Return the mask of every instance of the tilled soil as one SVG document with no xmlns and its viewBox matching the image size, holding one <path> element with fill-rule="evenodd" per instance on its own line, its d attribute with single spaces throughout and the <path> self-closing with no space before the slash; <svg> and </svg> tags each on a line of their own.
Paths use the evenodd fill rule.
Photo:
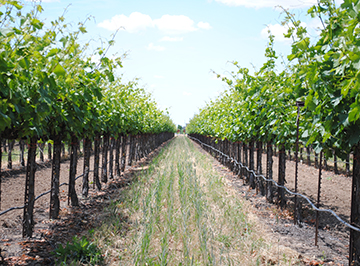
<svg viewBox="0 0 360 266">
<path fill-rule="evenodd" d="M 83 198 L 79 196 L 81 207 L 73 208 L 67 206 L 67 186 L 60 187 L 61 211 L 59 220 L 49 220 L 49 194 L 42 197 L 35 203 L 35 223 L 34 238 L 30 240 L 22 239 L 22 220 L 23 210 L 15 210 L 0 216 L 0 244 L 2 257 L 11 265 L 50 265 L 54 263 L 52 256 L 49 252 L 55 248 L 58 243 L 65 243 L 74 235 L 80 235 L 97 225 L 101 218 L 97 215 L 112 199 L 112 193 L 130 181 L 132 172 L 137 170 L 136 166 L 126 170 L 125 175 L 109 182 L 102 192 L 94 191 L 91 186 L 89 198 Z M 320 213 L 320 221 L 318 243 L 318 247 L 315 246 L 315 212 L 302 200 L 301 225 L 294 225 L 293 218 L 293 201 L 289 195 L 286 207 L 282 210 L 274 204 L 268 203 L 263 195 L 249 188 L 241 179 L 214 159 L 214 165 L 221 173 L 226 175 L 230 184 L 254 206 L 254 212 L 268 228 L 269 235 L 281 245 L 287 246 L 299 252 L 303 258 L 304 263 L 310 265 L 348 265 L 348 253 L 349 231 L 331 215 Z M 350 211 L 351 179 L 347 177 L 323 170 L 321 202 L 321 208 L 329 208 L 333 210 L 342 218 L 349 222 Z M 23 205 L 25 174 L 24 170 L 14 170 L 3 173 L 1 210 Z M 299 192 L 309 197 L 314 202 L 317 197 L 318 169 L 300 163 L 299 168 Z M 35 194 L 38 195 L 50 189 L 51 171 L 51 163 L 39 164 L 36 174 Z M 294 185 L 295 162 L 287 160 L 286 171 L 287 187 L 293 191 Z M 69 168 L 69 161 L 64 161 L 61 166 L 60 183 L 68 182 Z M 77 193 L 81 196 L 82 178 L 79 178 L 76 184 Z M 277 180 L 277 157 L 274 157 L 274 179 Z M 82 174 L 83 162 L 81 157 L 78 164 L 78 174 Z M 265 169 L 265 161 L 266 155 L 263 155 L 263 169 Z M 93 169 L 92 158 L 90 168 Z M 89 180 L 92 181 L 92 173 Z"/>
<path fill-rule="evenodd" d="M 258 191 L 249 188 L 245 181 L 214 159 L 214 167 L 216 168 L 226 176 L 231 186 L 235 187 L 239 194 L 250 202 L 254 208 L 254 212 L 267 227 L 270 237 L 281 245 L 286 246 L 300 253 L 306 265 L 348 265 L 349 243 L 349 230 L 333 216 L 327 213 L 319 212 L 319 222 L 318 245 L 315 247 L 315 223 L 316 213 L 304 199 L 298 199 L 301 203 L 300 220 L 300 224 L 294 225 L 293 213 L 294 205 L 294 197 L 287 195 L 287 204 L 283 209 L 279 208 L 276 204 L 268 202 L 265 197 Z M 336 175 L 332 172 L 322 170 L 321 199 L 320 208 L 333 210 L 343 219 L 348 222 L 350 220 L 351 186 L 351 179 L 343 175 Z M 299 164 L 298 192 L 310 198 L 314 204 L 317 198 L 318 184 L 318 169 L 312 166 L 308 166 L 304 164 Z M 294 191 L 295 161 L 286 161 L 286 186 L 292 191 Z M 278 158 L 274 156 L 273 175 L 277 182 L 278 168 Z M 264 154 L 262 158 L 262 166 L 265 170 L 266 155 Z"/>
<path fill-rule="evenodd" d="M 87 198 L 82 197 L 82 177 L 78 178 L 76 182 L 76 189 L 79 200 L 79 207 L 72 207 L 68 205 L 68 186 L 64 185 L 60 187 L 60 218 L 55 220 L 49 219 L 49 210 L 50 194 L 47 194 L 37 200 L 34 207 L 34 219 L 35 223 L 33 237 L 32 239 L 26 239 L 22 238 L 22 225 L 23 209 L 15 210 L 8 212 L 0 217 L 0 246 L 1 252 L 0 265 L 54 265 L 54 260 L 51 252 L 61 243 L 63 244 L 71 240 L 73 236 L 86 234 L 92 228 L 98 225 L 101 221 L 101 216 L 98 216 L 111 201 L 111 194 L 120 188 L 127 184 L 128 180 L 136 168 L 136 164 L 132 167 L 128 166 L 122 176 L 110 179 L 108 183 L 103 185 L 102 191 L 97 191 L 93 185 L 93 173 L 89 174 L 89 194 Z M 15 206 L 24 206 L 24 201 L 25 173 L 24 169 L 15 166 L 14 170 L 2 172 L 3 176 L 1 208 L 2 211 Z M 42 163 L 38 162 L 35 180 L 35 196 L 50 190 L 51 178 L 51 162 Z M 68 183 L 69 175 L 69 160 L 63 160 L 61 164 L 60 183 Z M 78 159 L 77 176 L 83 174 L 83 158 Z M 91 156 L 90 163 L 90 169 L 93 169 L 93 156 Z"/>
</svg>

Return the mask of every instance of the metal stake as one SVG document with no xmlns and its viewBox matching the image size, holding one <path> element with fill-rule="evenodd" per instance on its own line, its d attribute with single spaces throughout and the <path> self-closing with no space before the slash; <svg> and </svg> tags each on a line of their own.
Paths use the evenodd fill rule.
<svg viewBox="0 0 360 266">
<path fill-rule="evenodd" d="M 304 102 L 297 101 L 296 103 L 297 109 L 297 132 L 296 143 L 295 162 L 296 162 L 295 169 L 295 193 L 297 193 L 298 183 L 298 159 L 299 141 L 299 127 L 300 111 L 300 107 L 302 107 L 304 106 Z M 294 200 L 294 224 L 297 224 L 297 195 L 295 195 Z"/>
<path fill-rule="evenodd" d="M 320 199 L 321 187 L 321 183 L 322 159 L 323 151 L 321 151 L 319 157 L 320 155 L 319 162 L 319 169 L 318 186 L 317 204 L 316 207 L 319 208 L 320 206 Z M 315 242 L 315 246 L 318 246 L 318 235 L 319 217 L 319 211 L 316 211 L 316 221 Z"/>
</svg>

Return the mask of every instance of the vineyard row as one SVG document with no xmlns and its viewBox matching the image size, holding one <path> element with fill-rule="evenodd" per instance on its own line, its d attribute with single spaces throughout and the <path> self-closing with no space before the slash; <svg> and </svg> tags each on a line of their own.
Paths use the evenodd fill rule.
<svg viewBox="0 0 360 266">
<path fill-rule="evenodd" d="M 89 191 L 89 172 L 93 171 L 93 183 L 94 189 L 101 190 L 103 183 L 107 183 L 108 179 L 112 179 L 116 176 L 120 176 L 125 170 L 126 165 L 130 166 L 135 162 L 146 156 L 164 142 L 172 138 L 175 134 L 168 132 L 164 132 L 159 134 L 123 135 L 118 138 L 114 138 L 107 135 L 102 136 L 98 135 L 93 139 L 83 139 L 83 149 L 84 161 L 82 178 L 82 196 L 87 198 Z M 34 225 L 34 218 L 33 216 L 35 200 L 41 196 L 35 197 L 35 186 L 36 158 L 35 160 L 37 147 L 35 139 L 31 139 L 35 142 L 28 144 L 28 154 L 26 168 L 26 181 L 24 207 L 19 207 L 24 209 L 23 224 L 23 237 L 32 237 Z M 63 144 L 60 142 L 54 142 L 52 154 L 52 172 L 50 196 L 50 218 L 55 219 L 59 217 L 60 206 L 59 191 L 59 183 L 61 152 Z M 75 181 L 79 147 L 80 143 L 76 138 L 69 144 L 70 167 L 68 187 L 68 204 L 75 206 L 79 206 L 79 201 L 75 189 Z M 90 157 L 92 153 L 94 156 L 94 169 L 90 171 Z M 11 209 L 20 209 L 17 207 L 13 207 L 0 213 L 4 214 Z M 102 160 L 100 167 L 100 152 Z"/>
<path fill-rule="evenodd" d="M 259 141 L 247 143 L 243 142 L 232 142 L 227 139 L 223 140 L 197 134 L 189 134 L 188 136 L 201 144 L 203 148 L 219 161 L 222 164 L 228 168 L 245 181 L 249 185 L 251 189 L 255 189 L 265 196 L 268 202 L 273 203 L 277 203 L 282 209 L 288 201 L 285 195 L 286 191 L 295 196 L 294 198 L 294 222 L 298 224 L 300 222 L 302 205 L 297 197 L 300 196 L 307 200 L 317 211 L 320 206 L 320 194 L 321 174 L 322 164 L 324 160 L 322 151 L 318 157 L 319 176 L 318 193 L 317 197 L 318 199 L 316 204 L 312 203 L 307 197 L 297 192 L 297 185 L 295 185 L 295 192 L 286 189 L 285 184 L 286 154 L 285 145 L 281 146 L 278 152 L 279 162 L 278 182 L 268 182 L 274 180 L 273 171 L 273 157 L 276 147 L 269 143 L 266 146 L 266 172 L 263 176 L 262 161 L 263 143 Z M 331 210 L 324 209 L 320 211 L 328 211 L 338 219 L 342 223 L 351 228 L 350 243 L 354 242 L 353 237 L 360 233 L 360 228 L 355 224 L 344 221 L 335 213 Z M 319 217 L 318 212 L 316 213 L 315 236 L 315 245 L 317 245 Z M 296 165 L 298 164 L 298 154 L 295 154 Z M 298 168 L 296 167 L 296 174 L 295 178 L 297 181 L 297 174 Z M 349 254 L 354 251 L 350 247 Z M 355 215 L 352 210 L 351 216 Z M 352 202 L 352 206 L 357 203 Z"/>
</svg>

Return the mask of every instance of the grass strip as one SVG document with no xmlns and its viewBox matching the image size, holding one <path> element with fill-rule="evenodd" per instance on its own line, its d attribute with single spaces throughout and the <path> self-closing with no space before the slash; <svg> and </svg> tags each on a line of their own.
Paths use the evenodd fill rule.
<svg viewBox="0 0 360 266">
<path fill-rule="evenodd" d="M 261 227 L 256 221 L 248 204 L 243 201 L 227 183 L 224 177 L 219 174 L 213 167 L 213 158 L 202 152 L 187 138 L 182 136 L 178 136 L 168 144 L 150 164 L 138 173 L 131 186 L 119 191 L 118 199 L 112 203 L 106 212 L 106 218 L 100 228 L 96 229 L 94 235 L 97 243 L 106 252 L 107 264 L 112 265 L 270 265 L 274 264 L 285 265 L 296 264 L 295 254 L 282 249 L 265 239 Z"/>
</svg>

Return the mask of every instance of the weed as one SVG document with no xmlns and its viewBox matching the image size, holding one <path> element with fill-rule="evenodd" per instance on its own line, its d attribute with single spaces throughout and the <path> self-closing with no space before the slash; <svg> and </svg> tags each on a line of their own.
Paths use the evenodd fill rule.
<svg viewBox="0 0 360 266">
<path fill-rule="evenodd" d="M 75 236 L 73 239 L 71 245 L 68 241 L 64 248 L 60 243 L 53 253 L 57 259 L 57 265 L 67 265 L 70 263 L 78 262 L 83 263 L 87 263 L 91 265 L 98 265 L 105 261 L 100 249 L 98 248 L 94 242 L 89 242 L 87 238 L 84 235 L 81 239 Z"/>
</svg>

